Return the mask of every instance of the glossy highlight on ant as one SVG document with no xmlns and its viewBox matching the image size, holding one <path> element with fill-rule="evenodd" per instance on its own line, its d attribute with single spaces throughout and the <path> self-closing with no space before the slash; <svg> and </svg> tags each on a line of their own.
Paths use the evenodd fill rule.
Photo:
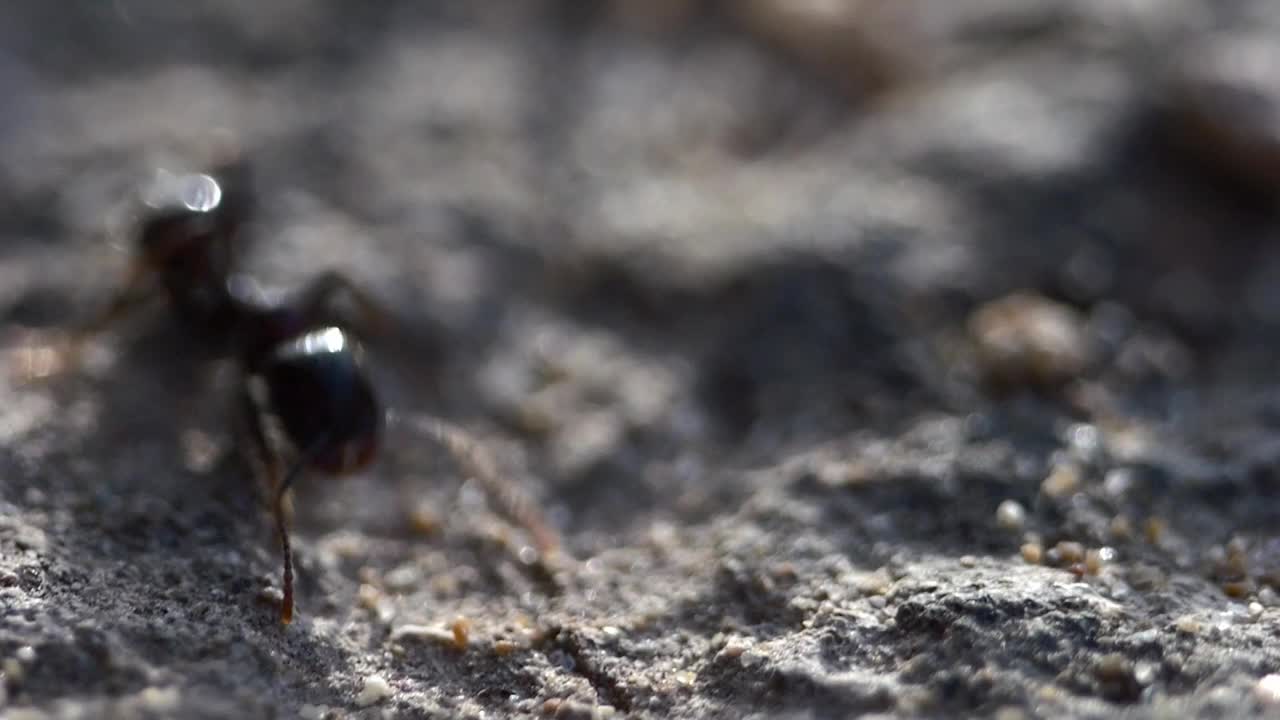
<svg viewBox="0 0 1280 720">
<path fill-rule="evenodd" d="M 385 423 L 384 409 L 366 370 L 365 349 L 352 331 L 355 326 L 386 329 L 389 314 L 371 297 L 340 273 L 325 272 L 285 299 L 267 300 L 250 278 L 236 270 L 236 245 L 256 205 L 246 166 L 233 157 L 205 173 L 161 174 L 145 196 L 135 236 L 135 256 L 126 283 L 100 314 L 75 333 L 67 353 L 74 359 L 85 342 L 145 301 L 163 294 L 183 324 L 221 345 L 236 358 L 240 374 L 235 402 L 242 448 L 266 490 L 283 557 L 281 622 L 291 623 L 294 609 L 294 579 L 290 533 L 290 491 L 308 471 L 334 475 L 351 473 L 368 466 L 379 452 Z M 529 532 L 542 559 L 558 556 L 560 539 L 534 503 L 500 473 L 483 446 L 464 431 L 435 418 L 419 417 L 413 426 L 443 446 L 466 473 L 483 487 L 500 511 Z M 359 316 L 354 324 L 344 317 L 337 300 L 346 297 Z"/>
</svg>

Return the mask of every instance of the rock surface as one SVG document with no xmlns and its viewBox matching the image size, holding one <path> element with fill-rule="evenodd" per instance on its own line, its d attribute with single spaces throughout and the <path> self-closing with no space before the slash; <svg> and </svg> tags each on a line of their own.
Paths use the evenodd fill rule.
<svg viewBox="0 0 1280 720">
<path fill-rule="evenodd" d="M 0 16 L 0 336 L 0 715 L 8 718 L 649 717 L 1280 717 L 1280 357 L 1280 230 L 1274 197 L 1275 77 L 1230 65 L 1232 42 L 1259 58 L 1280 33 L 1276 3 L 1231 1 L 1196 15 L 1188 3 L 929 1 L 878 3 L 872 29 L 831 3 L 659 3 L 499 2 L 128 2 L 9 3 Z M 82 369 L 29 383 L 42 338 L 99 307 L 125 270 L 120 201 L 156 167 L 193 167 L 218 129 L 232 129 L 250 156 L 263 197 L 247 265 L 265 285 L 288 288 L 329 267 L 341 268 L 394 309 L 397 335 L 373 343 L 383 395 L 402 417 L 434 413 L 475 431 L 548 507 L 574 559 L 550 584 L 521 560 L 524 541 L 408 422 L 393 426 L 382 462 L 359 478 L 306 478 L 296 497 L 299 611 L 292 627 L 277 623 L 279 558 L 246 469 L 230 450 L 229 371 L 156 307 L 95 340 Z M 999 302 L 1053 308 L 1053 343 L 988 313 L 975 339 L 969 318 Z M 1018 339 L 990 385 L 989 338 Z"/>
</svg>

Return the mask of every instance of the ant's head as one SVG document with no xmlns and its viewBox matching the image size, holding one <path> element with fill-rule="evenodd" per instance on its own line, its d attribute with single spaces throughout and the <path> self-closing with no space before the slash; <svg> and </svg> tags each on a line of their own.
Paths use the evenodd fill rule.
<svg viewBox="0 0 1280 720">
<path fill-rule="evenodd" d="M 195 242 L 207 242 L 207 238 L 215 233 L 220 226 L 219 215 L 223 207 L 223 189 L 213 177 L 203 174 L 189 174 L 177 175 L 161 170 L 142 196 L 143 216 L 139 236 L 140 250 L 156 260 L 171 257 Z"/>
</svg>

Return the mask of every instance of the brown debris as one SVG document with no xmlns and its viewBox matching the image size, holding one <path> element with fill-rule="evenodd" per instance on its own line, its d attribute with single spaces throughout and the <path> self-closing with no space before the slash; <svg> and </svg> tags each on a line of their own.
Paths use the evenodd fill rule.
<svg viewBox="0 0 1280 720">
<path fill-rule="evenodd" d="M 971 316 L 968 323 L 969 335 L 975 346 L 983 376 L 993 385 L 1010 388 L 1028 385 L 1044 387 L 1056 386 L 1079 376 L 1088 366 L 1092 357 L 1091 341 L 1086 332 L 1083 318 L 1072 308 L 1032 293 L 1015 293 L 980 306 Z"/>
</svg>

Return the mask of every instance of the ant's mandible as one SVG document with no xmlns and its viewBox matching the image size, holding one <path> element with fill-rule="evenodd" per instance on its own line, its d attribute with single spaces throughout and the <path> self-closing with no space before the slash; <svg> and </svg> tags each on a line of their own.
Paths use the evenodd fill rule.
<svg viewBox="0 0 1280 720">
<path fill-rule="evenodd" d="M 365 368 L 364 350 L 335 301 L 344 294 L 358 312 L 357 326 L 385 327 L 389 316 L 375 300 L 338 272 L 325 272 L 285 300 L 268 301 L 254 290 L 254 284 L 236 270 L 235 247 L 255 206 L 247 168 L 235 157 L 204 173 L 180 174 L 161 173 L 145 199 L 135 238 L 135 255 L 126 283 L 99 315 L 74 334 L 68 352 L 74 359 L 85 342 L 145 301 L 163 293 L 183 323 L 207 337 L 221 341 L 237 359 L 240 372 L 236 401 L 242 447 L 267 491 L 283 557 L 281 621 L 292 622 L 294 602 L 293 571 L 287 498 L 298 479 L 309 471 L 338 475 L 365 468 L 378 452 L 385 413 Z M 559 554 L 559 537 L 533 502 L 501 474 L 483 446 L 464 431 L 435 418 L 422 417 L 413 425 L 442 445 L 467 474 L 479 482 L 503 513 L 529 531 L 544 560 Z"/>
</svg>

